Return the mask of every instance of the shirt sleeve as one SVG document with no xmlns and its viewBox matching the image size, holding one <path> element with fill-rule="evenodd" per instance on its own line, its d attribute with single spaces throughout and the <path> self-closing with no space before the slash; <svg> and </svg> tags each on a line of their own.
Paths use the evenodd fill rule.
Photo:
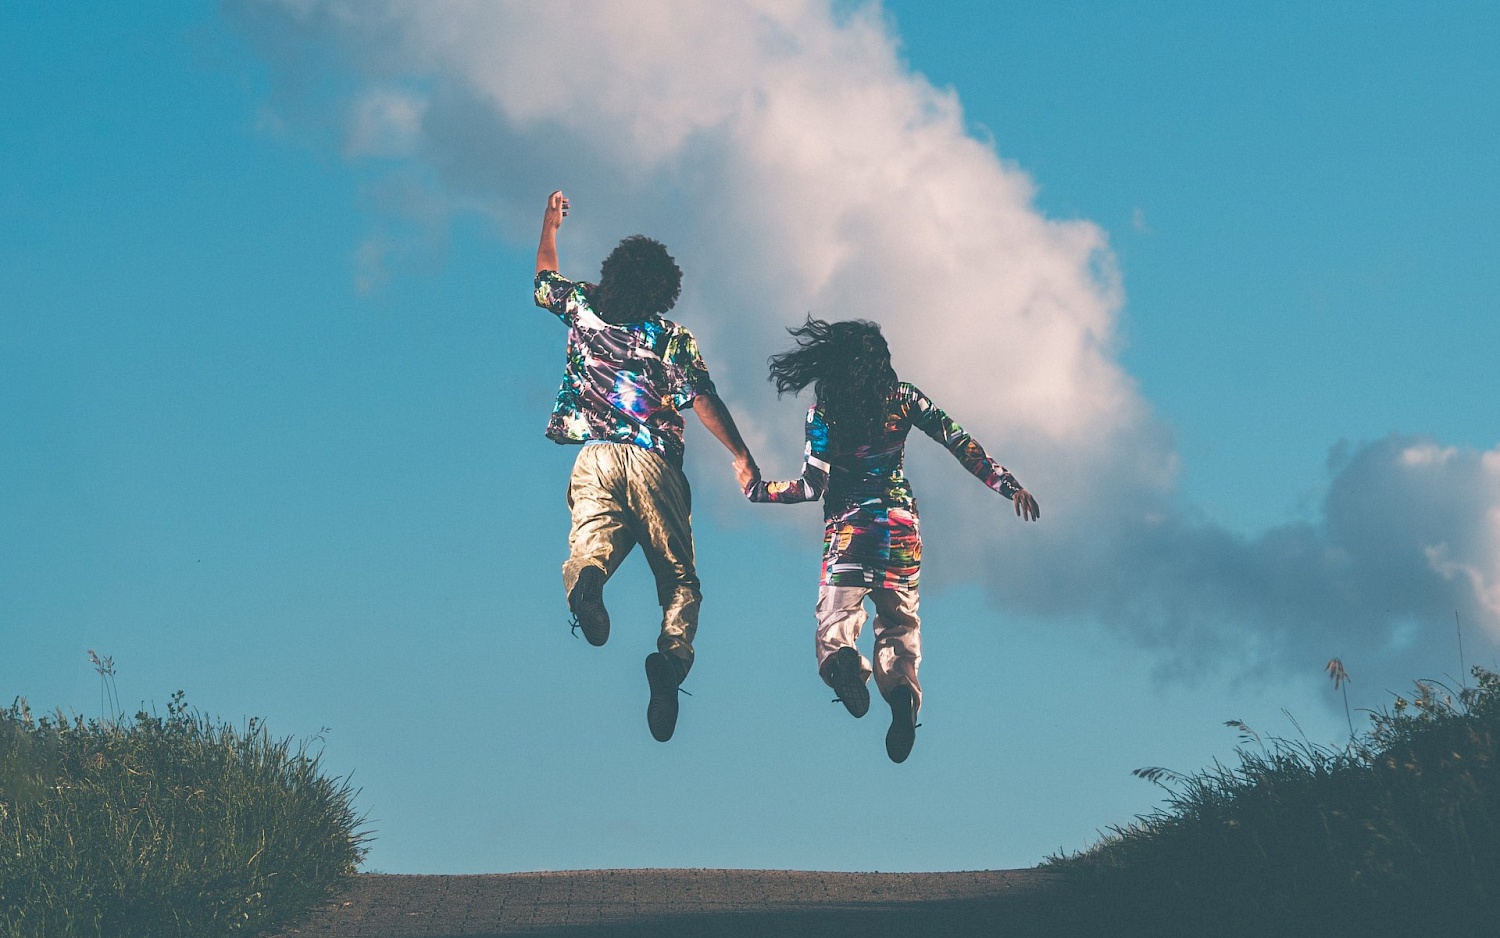
<svg viewBox="0 0 1500 938">
<path fill-rule="evenodd" d="M 783 482 L 762 480 L 746 487 L 746 496 L 751 502 L 796 503 L 819 500 L 826 490 L 830 465 L 828 461 L 828 426 L 821 411 L 815 406 L 809 409 L 806 424 L 806 440 L 803 472 L 799 479 Z"/>
<path fill-rule="evenodd" d="M 1022 487 L 1010 472 L 987 454 L 980 444 L 971 437 L 962 427 L 915 387 L 909 385 L 912 395 L 912 424 L 945 448 L 973 475 L 991 489 L 1008 498 L 1012 498 Z"/>
<path fill-rule="evenodd" d="M 570 302 L 578 289 L 579 285 L 563 277 L 556 271 L 545 270 L 537 272 L 534 283 L 534 301 L 537 306 L 550 310 L 566 323 L 571 326 L 576 318 L 576 303 Z"/>
<path fill-rule="evenodd" d="M 699 395 L 716 395 L 717 391 L 692 332 L 678 325 L 668 339 L 663 360 L 667 370 L 669 388 L 665 399 L 677 410 L 685 409 Z"/>
</svg>

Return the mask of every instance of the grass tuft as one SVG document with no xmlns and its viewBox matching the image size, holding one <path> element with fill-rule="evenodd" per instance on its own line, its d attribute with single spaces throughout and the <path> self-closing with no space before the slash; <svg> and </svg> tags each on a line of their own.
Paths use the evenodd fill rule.
<svg viewBox="0 0 1500 938">
<path fill-rule="evenodd" d="M 180 691 L 171 698 L 166 718 L 142 711 L 131 720 L 68 718 L 61 712 L 35 720 L 22 698 L 0 713 L 0 934 L 8 938 L 138 938 L 253 936 L 285 926 L 329 898 L 358 867 L 368 838 L 352 805 L 355 793 L 346 781 L 325 777 L 308 745 L 273 739 L 257 719 L 242 729 L 214 722 L 189 710 Z M 113 664 L 98 658 L 101 675 Z"/>
</svg>

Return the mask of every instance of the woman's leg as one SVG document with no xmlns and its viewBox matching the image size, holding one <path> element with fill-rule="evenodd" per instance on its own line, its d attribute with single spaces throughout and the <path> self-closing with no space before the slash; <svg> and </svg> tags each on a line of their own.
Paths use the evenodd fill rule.
<svg viewBox="0 0 1500 938">
<path fill-rule="evenodd" d="M 906 589 L 875 589 L 871 594 L 876 609 L 874 673 L 876 684 L 883 696 L 889 699 L 893 691 L 903 684 L 909 685 L 912 693 L 913 715 L 920 706 L 922 694 L 918 674 L 921 658 L 920 618 L 918 614 L 919 600 L 917 588 Z"/>
<path fill-rule="evenodd" d="M 904 762 L 912 750 L 921 698 L 918 671 L 921 659 L 918 596 L 915 588 L 873 591 L 877 614 L 875 625 L 876 635 L 875 673 L 877 686 L 891 708 L 892 720 L 886 736 L 886 747 L 889 758 L 896 763 Z"/>
<path fill-rule="evenodd" d="M 816 648 L 820 676 L 835 692 L 850 714 L 856 718 L 864 716 L 868 711 L 870 700 L 867 684 L 871 671 L 870 663 L 859 654 L 856 643 L 866 617 L 863 602 L 870 590 L 860 587 L 834 587 L 820 586 L 817 608 Z"/>
<path fill-rule="evenodd" d="M 872 670 L 870 662 L 859 654 L 855 646 L 867 616 L 864 606 L 864 600 L 871 590 L 861 587 L 843 587 L 822 585 L 819 590 L 816 608 L 817 627 L 815 637 L 815 646 L 820 676 L 832 686 L 831 674 L 839 651 L 844 648 L 853 649 L 858 661 L 861 681 L 868 680 Z"/>
</svg>

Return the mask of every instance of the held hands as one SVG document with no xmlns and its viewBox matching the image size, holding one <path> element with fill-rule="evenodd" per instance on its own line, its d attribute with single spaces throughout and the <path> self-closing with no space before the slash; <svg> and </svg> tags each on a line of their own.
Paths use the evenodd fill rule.
<svg viewBox="0 0 1500 938">
<path fill-rule="evenodd" d="M 556 231 L 560 226 L 563 219 L 569 214 L 570 202 L 560 189 L 552 193 L 549 197 L 543 224 L 544 230 Z"/>
<path fill-rule="evenodd" d="M 1015 509 L 1016 515 L 1026 521 L 1036 521 L 1040 514 L 1037 500 L 1023 488 L 1015 492 L 1012 498 Z"/>
<path fill-rule="evenodd" d="M 746 492 L 753 485 L 760 481 L 760 472 L 753 460 L 746 458 L 735 460 L 732 464 L 738 483 L 742 492 Z"/>
</svg>

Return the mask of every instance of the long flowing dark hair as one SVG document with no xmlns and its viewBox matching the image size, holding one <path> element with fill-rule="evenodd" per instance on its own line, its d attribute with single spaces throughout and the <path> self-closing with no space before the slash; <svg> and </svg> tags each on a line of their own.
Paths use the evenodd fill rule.
<svg viewBox="0 0 1500 938">
<path fill-rule="evenodd" d="M 877 324 L 864 320 L 829 322 L 809 317 L 802 326 L 787 329 L 797 342 L 797 348 L 770 357 L 770 378 L 780 394 L 799 392 L 811 383 L 834 437 L 856 443 L 872 440 L 884 425 L 887 401 L 897 382 L 888 347 Z"/>
</svg>

